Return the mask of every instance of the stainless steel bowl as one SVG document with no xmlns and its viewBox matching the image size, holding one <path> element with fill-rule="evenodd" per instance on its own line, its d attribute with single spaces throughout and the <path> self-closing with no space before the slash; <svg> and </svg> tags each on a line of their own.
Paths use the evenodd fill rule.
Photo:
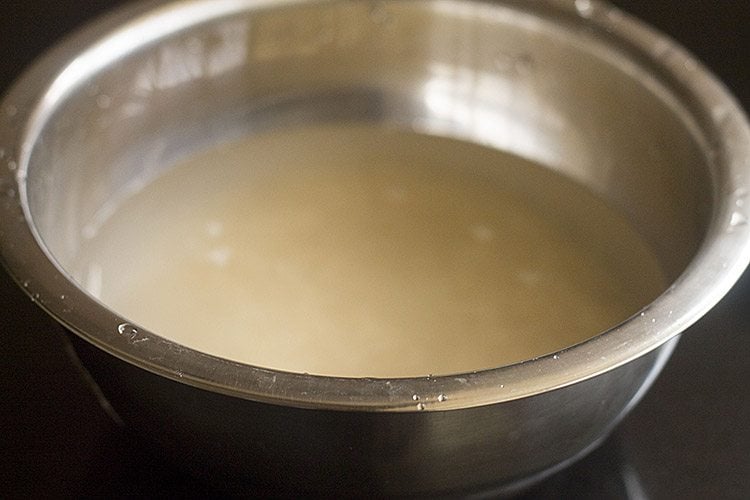
<svg viewBox="0 0 750 500">
<path fill-rule="evenodd" d="M 0 255 L 9 272 L 37 304 L 71 333 L 77 352 L 122 418 L 139 434 L 155 442 L 177 462 L 232 492 L 269 487 L 280 493 L 413 494 L 464 494 L 512 491 L 568 463 L 594 447 L 644 394 L 671 352 L 679 335 L 718 302 L 740 275 L 749 261 L 750 125 L 735 101 L 701 64 L 668 39 L 612 7 L 590 0 L 423 1 L 188 0 L 137 3 L 99 20 L 50 51 L 13 86 L 0 105 Z M 273 371 L 217 358 L 186 348 L 132 324 L 82 291 L 66 272 L 83 236 L 85 224 L 110 200 L 128 193 L 180 157 L 224 139 L 294 124 L 344 120 L 379 123 L 490 145 L 542 163 L 588 186 L 626 214 L 653 248 L 673 285 L 637 315 L 592 339 L 557 353 L 511 366 L 450 376 L 390 379 L 346 379 Z"/>
</svg>

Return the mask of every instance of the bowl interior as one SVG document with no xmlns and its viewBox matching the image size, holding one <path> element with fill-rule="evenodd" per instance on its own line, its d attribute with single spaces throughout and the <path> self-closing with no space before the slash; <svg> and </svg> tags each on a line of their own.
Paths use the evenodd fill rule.
<svg viewBox="0 0 750 500">
<path fill-rule="evenodd" d="M 88 66 L 77 71 L 44 124 L 31 154 L 27 174 L 28 207 L 39 236 L 62 268 L 68 270 L 88 227 L 105 217 L 118 201 L 137 190 L 182 157 L 220 142 L 261 131 L 325 122 L 367 122 L 466 140 L 501 149 L 540 163 L 582 183 L 627 216 L 655 252 L 667 276 L 673 280 L 686 268 L 705 234 L 711 210 L 712 188 L 710 169 L 691 121 L 666 82 L 624 47 L 615 45 L 572 13 L 551 18 L 519 8 L 473 2 L 334 2 L 239 9 L 229 15 L 207 9 L 180 29 L 180 8 L 151 16 L 149 23 L 126 25 L 118 35 L 133 46 L 124 52 L 91 49 Z"/>
</svg>

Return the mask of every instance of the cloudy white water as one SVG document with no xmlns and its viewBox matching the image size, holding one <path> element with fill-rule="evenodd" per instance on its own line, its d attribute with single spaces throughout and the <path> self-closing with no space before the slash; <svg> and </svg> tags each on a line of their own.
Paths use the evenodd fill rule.
<svg viewBox="0 0 750 500">
<path fill-rule="evenodd" d="M 219 356 L 271 368 L 328 375 L 396 377 L 465 372 L 521 361 L 575 344 L 629 317 L 663 290 L 664 280 L 656 259 L 626 220 L 584 189 L 554 173 L 513 156 L 476 145 L 366 125 L 305 128 L 256 136 L 194 156 L 125 201 L 85 244 L 75 271 L 88 290 L 129 320 L 184 345 Z"/>
</svg>

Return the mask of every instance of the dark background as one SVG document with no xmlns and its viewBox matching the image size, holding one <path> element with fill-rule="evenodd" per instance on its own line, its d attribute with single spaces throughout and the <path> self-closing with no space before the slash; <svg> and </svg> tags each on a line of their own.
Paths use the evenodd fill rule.
<svg viewBox="0 0 750 500">
<path fill-rule="evenodd" d="M 554 476 L 526 494 L 524 498 L 669 499 L 750 498 L 750 272 L 746 274 L 727 298 L 684 336 L 669 364 L 648 395 L 601 448 L 575 466 Z M 205 487 L 147 452 L 107 418 L 66 356 L 57 330 L 13 284 L 0 268 L 0 497 L 180 496 L 213 495 Z M 701 59 L 730 87 L 746 109 L 750 107 L 750 4 L 747 0 L 619 0 L 612 2 L 676 38 Z M 39 53 L 83 22 L 124 1 L 120 0 L 0 0 L 0 94 Z"/>
</svg>

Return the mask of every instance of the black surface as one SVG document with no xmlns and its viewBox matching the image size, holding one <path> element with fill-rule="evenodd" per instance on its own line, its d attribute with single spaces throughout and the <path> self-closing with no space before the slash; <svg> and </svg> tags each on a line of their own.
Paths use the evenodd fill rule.
<svg viewBox="0 0 750 500">
<path fill-rule="evenodd" d="M 523 498 L 579 498 L 602 499 L 649 498 L 750 498 L 750 281 L 748 273 L 724 301 L 685 335 L 669 364 L 648 395 L 602 447 L 580 463 L 552 477 L 528 493 Z M 167 465 L 137 444 L 108 418 L 67 358 L 56 326 L 40 314 L 33 303 L 11 284 L 0 269 L 0 497 L 69 497 L 214 496 L 202 484 Z M 619 0 L 613 3 L 662 29 L 683 43 L 719 75 L 750 110 L 750 1 Z M 123 1 L 63 0 L 55 2 L 2 0 L 0 4 L 0 92 L 44 49 L 86 20 Z"/>
</svg>

